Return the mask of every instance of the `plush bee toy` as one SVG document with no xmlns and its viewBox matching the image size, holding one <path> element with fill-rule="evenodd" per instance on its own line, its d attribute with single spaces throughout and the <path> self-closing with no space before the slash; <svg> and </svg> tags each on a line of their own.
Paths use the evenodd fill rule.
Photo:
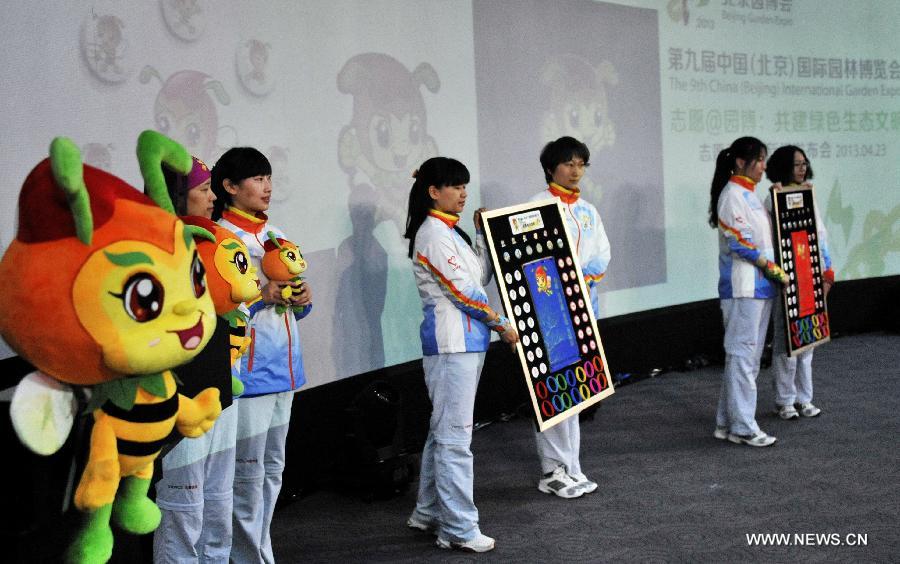
<svg viewBox="0 0 900 564">
<path fill-rule="evenodd" d="M 215 310 L 192 233 L 172 212 L 160 164 L 185 173 L 191 168 L 191 157 L 179 144 L 155 132 L 145 131 L 138 140 L 138 158 L 150 198 L 118 178 L 82 163 L 76 144 L 65 138 L 53 139 L 49 157 L 35 167 L 24 182 L 20 197 L 17 235 L 0 263 L 0 333 L 12 348 L 38 369 L 17 387 L 10 409 L 16 433 L 35 453 L 50 454 L 61 446 L 71 426 L 73 401 L 60 400 L 69 384 L 88 387 L 91 398 L 88 408 L 94 419 L 87 462 L 74 496 L 75 507 L 86 513 L 85 522 L 66 555 L 71 562 L 106 562 L 112 555 L 113 541 L 110 520 L 125 531 L 141 535 L 157 528 L 161 513 L 147 495 L 155 459 L 172 428 L 191 438 L 208 431 L 221 411 L 218 389 L 206 389 L 192 399 L 178 394 L 172 368 L 191 360 L 208 342 L 216 323 Z M 46 389 L 43 409 L 35 407 L 36 389 Z"/>
<path fill-rule="evenodd" d="M 231 231 L 204 217 L 186 216 L 181 218 L 186 224 L 204 229 L 212 237 L 199 236 L 195 238 L 202 262 L 210 268 L 207 272 L 207 280 L 217 314 L 229 324 L 231 364 L 235 364 L 245 351 L 251 339 L 247 334 L 247 314 L 238 307 L 243 303 L 252 301 L 260 294 L 257 270 L 249 260 L 250 254 L 244 242 Z M 239 396 L 243 391 L 243 385 L 239 379 L 232 377 L 232 393 Z"/>
<path fill-rule="evenodd" d="M 302 290 L 303 279 L 300 275 L 307 269 L 307 264 L 297 245 L 284 239 L 278 238 L 270 231 L 266 233 L 268 239 L 264 244 L 264 254 L 261 261 L 261 268 L 268 279 L 280 282 L 291 282 L 282 289 L 282 299 L 288 300 L 293 296 L 299 295 Z M 281 314 L 288 310 L 286 306 L 279 304 L 276 308 L 277 313 Z M 306 306 L 290 306 L 295 310 L 301 309 Z"/>
</svg>

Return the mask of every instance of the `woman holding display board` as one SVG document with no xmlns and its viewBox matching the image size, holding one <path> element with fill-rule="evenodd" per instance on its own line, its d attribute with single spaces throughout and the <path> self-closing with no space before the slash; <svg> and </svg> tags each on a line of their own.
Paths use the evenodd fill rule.
<svg viewBox="0 0 900 564">
<path fill-rule="evenodd" d="M 567 228 L 582 268 L 586 284 L 590 292 L 591 304 L 595 317 L 599 317 L 598 284 L 604 277 L 610 261 L 610 246 L 603 223 L 595 206 L 581 198 L 579 183 L 589 165 L 590 151 L 584 143 L 571 137 L 562 137 L 546 144 L 541 153 L 540 160 L 548 187 L 531 198 L 531 202 L 555 197 L 562 204 Z M 537 485 L 539 491 L 568 499 L 576 498 L 596 490 L 598 485 L 583 473 L 580 464 L 580 424 L 578 416 L 573 416 L 544 431 L 535 430 L 536 445 L 543 475 Z"/>
<path fill-rule="evenodd" d="M 813 390 L 812 375 L 812 365 L 813 349 L 809 348 L 794 357 L 787 356 L 783 306 L 782 299 L 775 299 L 774 328 L 772 366 L 776 396 L 776 413 L 781 419 L 792 420 L 801 417 L 815 417 L 822 411 L 812 403 Z M 789 145 L 778 148 L 768 160 L 766 174 L 769 180 L 773 182 L 773 188 L 803 185 L 812 188 L 813 171 L 805 152 L 797 146 Z M 824 293 L 826 298 L 830 289 L 834 282 L 834 273 L 828 245 L 827 231 L 815 207 L 818 245 L 825 267 L 823 274 Z M 772 213 L 771 193 L 766 202 L 767 209 Z"/>
<path fill-rule="evenodd" d="M 724 346 L 726 354 L 725 366 L 716 416 L 714 438 L 755 447 L 773 446 L 777 439 L 760 430 L 755 418 L 757 397 L 756 382 L 773 300 L 788 280 L 783 270 L 773 262 L 774 254 L 771 219 L 754 191 L 766 168 L 767 146 L 757 139 L 752 137 L 741 137 L 719 153 L 710 192 L 709 225 L 718 230 L 719 250 L 719 278 L 718 289 L 725 328 Z"/>
<path fill-rule="evenodd" d="M 473 457 L 470 447 L 472 435 L 474 402 L 491 330 L 497 331 L 504 342 L 514 345 L 519 336 L 507 319 L 489 307 L 484 287 L 490 280 L 492 272 L 483 236 L 479 232 L 474 250 L 468 235 L 456 225 L 464 208 L 469 171 L 460 161 L 443 157 L 426 160 L 414 174 L 415 181 L 410 193 L 406 231 L 416 284 L 423 304 L 424 319 L 420 329 L 425 380 L 432 406 L 429 431 L 423 450 L 417 504 L 407 523 L 410 528 L 436 533 L 438 548 L 485 552 L 494 549 L 494 539 L 481 532 L 473 496 Z"/>
</svg>

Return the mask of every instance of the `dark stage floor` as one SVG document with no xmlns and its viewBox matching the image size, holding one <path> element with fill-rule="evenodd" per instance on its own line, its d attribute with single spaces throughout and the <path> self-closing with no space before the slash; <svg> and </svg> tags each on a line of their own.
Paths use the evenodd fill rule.
<svg viewBox="0 0 900 564">
<path fill-rule="evenodd" d="M 329 489 L 316 491 L 277 510 L 272 529 L 276 558 L 281 562 L 714 562 L 898 562 L 900 548 L 900 336 L 873 334 L 839 338 L 817 350 L 814 362 L 815 400 L 824 413 L 818 418 L 784 422 L 772 415 L 771 375 L 764 369 L 759 378 L 758 422 L 765 431 L 778 437 L 776 446 L 759 449 L 717 441 L 711 436 L 722 367 L 709 367 L 696 372 L 671 373 L 623 387 L 603 403 L 592 421 L 582 422 L 582 463 L 587 474 L 602 484 L 596 493 L 570 501 L 542 494 L 535 488 L 538 472 L 530 423 L 522 418 L 490 425 L 474 433 L 475 493 L 483 532 L 497 539 L 497 549 L 481 556 L 435 548 L 432 536 L 409 530 L 403 525 L 415 502 L 415 484 L 403 495 L 384 501 L 367 502 L 352 494 Z M 792 546 L 750 546 L 747 536 L 756 533 L 787 533 Z M 287 460 L 287 472 L 301 460 Z"/>
</svg>

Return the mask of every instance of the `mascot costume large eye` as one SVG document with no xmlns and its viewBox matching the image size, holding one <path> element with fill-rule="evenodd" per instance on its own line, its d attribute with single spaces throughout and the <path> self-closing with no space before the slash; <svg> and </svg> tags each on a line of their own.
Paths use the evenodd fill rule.
<svg viewBox="0 0 900 564">
<path fill-rule="evenodd" d="M 248 311 L 241 307 L 241 303 L 254 301 L 260 294 L 257 270 L 251 263 L 249 250 L 240 238 L 231 231 L 206 218 L 197 216 L 185 216 L 180 219 L 196 230 L 195 239 L 202 261 L 208 266 L 207 277 L 208 285 L 217 314 L 229 325 L 229 343 L 232 366 L 244 354 L 251 340 L 247 333 Z M 243 385 L 240 380 L 232 376 L 232 392 L 235 396 L 243 393 Z"/>
<path fill-rule="evenodd" d="M 76 145 L 66 137 L 52 140 L 49 157 L 37 165 L 28 176 L 20 194 L 18 232 L 0 264 L 0 332 L 12 349 L 38 369 L 17 387 L 10 410 L 16 432 L 25 444 L 40 454 L 50 454 L 60 447 L 71 427 L 73 401 L 66 399 L 67 385 L 88 387 L 91 398 L 88 407 L 94 419 L 87 462 L 75 492 L 74 503 L 85 515 L 85 522 L 66 554 L 70 562 L 105 562 L 112 556 L 113 538 L 110 521 L 129 533 L 147 534 L 159 525 L 160 511 L 147 496 L 155 458 L 174 427 L 184 436 L 197 437 L 210 429 L 221 410 L 218 389 L 206 389 L 192 399 L 177 393 L 172 368 L 190 361 L 207 344 L 216 324 L 216 312 L 192 232 L 174 215 L 160 165 L 187 174 L 193 161 L 183 147 L 159 133 L 146 131 L 139 136 L 137 154 L 150 198 L 120 179 L 83 163 Z"/>
<path fill-rule="evenodd" d="M 290 282 L 282 290 L 282 299 L 287 300 L 300 294 L 302 290 L 303 279 L 300 275 L 307 270 L 307 264 L 297 245 L 285 239 L 278 238 L 270 230 L 267 234 L 267 240 L 264 244 L 264 254 L 261 261 L 261 268 L 268 279 L 279 282 Z M 280 314 L 284 313 L 288 308 L 283 305 L 278 305 L 275 310 Z M 289 306 L 292 311 L 301 312 L 306 306 Z"/>
</svg>

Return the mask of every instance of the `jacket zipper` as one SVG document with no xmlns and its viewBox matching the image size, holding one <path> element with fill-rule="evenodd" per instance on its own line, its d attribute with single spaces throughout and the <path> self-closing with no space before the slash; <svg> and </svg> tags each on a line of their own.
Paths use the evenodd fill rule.
<svg viewBox="0 0 900 564">
<path fill-rule="evenodd" d="M 288 317 L 290 309 L 283 314 L 288 340 L 288 357 L 289 371 L 291 383 L 291 391 L 295 388 L 293 368 L 292 351 L 292 337 Z"/>
<path fill-rule="evenodd" d="M 252 373 L 253 367 L 254 356 L 255 344 L 255 328 L 251 328 L 250 336 L 251 338 L 251 342 L 249 346 L 248 373 Z"/>
<path fill-rule="evenodd" d="M 580 248 L 581 228 L 580 223 L 574 215 L 571 208 L 571 204 L 567 204 L 567 208 L 571 217 L 576 225 L 577 231 L 578 232 L 576 244 L 576 254 L 580 255 Z"/>
</svg>

